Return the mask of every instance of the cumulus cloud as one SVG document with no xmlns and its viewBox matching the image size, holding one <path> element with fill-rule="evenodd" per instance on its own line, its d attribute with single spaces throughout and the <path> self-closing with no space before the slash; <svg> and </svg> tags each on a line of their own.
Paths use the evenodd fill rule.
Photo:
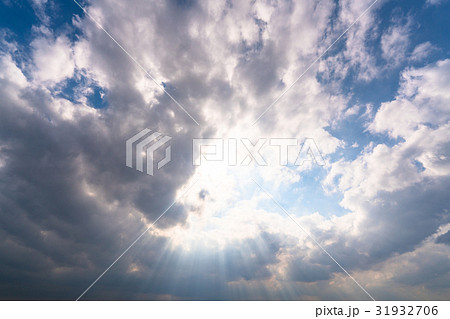
<svg viewBox="0 0 450 319">
<path fill-rule="evenodd" d="M 361 231 L 358 237 L 358 250 L 363 252 L 365 246 L 374 263 L 396 253 L 408 258 L 415 249 L 426 255 L 426 250 L 417 247 L 438 231 L 441 226 L 448 223 L 448 186 L 449 180 L 448 143 L 448 114 L 444 110 L 448 104 L 448 88 L 440 81 L 448 75 L 448 59 L 423 68 L 406 70 L 403 74 L 403 81 L 395 100 L 382 104 L 368 128 L 375 133 L 383 133 L 400 140 L 393 147 L 385 144 L 374 145 L 353 161 L 337 161 L 332 167 L 324 183 L 341 191 L 344 195 L 341 204 L 355 212 L 354 221 L 355 227 Z M 428 266 L 421 265 L 417 268 L 424 272 Z M 403 274 L 398 277 L 413 280 L 407 275 Z M 403 280 L 394 275 L 393 280 Z M 367 242 L 363 244 L 365 237 Z M 442 275 L 446 276 L 445 270 Z M 363 254 L 361 260 L 365 259 Z"/>
<path fill-rule="evenodd" d="M 31 43 L 34 50 L 33 61 L 36 67 L 34 74 L 38 81 L 51 81 L 55 83 L 62 81 L 65 79 L 73 76 L 75 66 L 73 57 L 73 53 L 70 42 L 66 37 L 62 36 L 55 39 L 38 38 Z"/>
</svg>

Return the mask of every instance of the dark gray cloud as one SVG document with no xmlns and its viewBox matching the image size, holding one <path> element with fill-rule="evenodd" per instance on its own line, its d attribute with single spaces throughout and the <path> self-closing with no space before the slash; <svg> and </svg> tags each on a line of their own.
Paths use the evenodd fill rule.
<svg viewBox="0 0 450 319">
<path fill-rule="evenodd" d="M 445 234 L 441 235 L 436 239 L 436 243 L 443 243 L 449 245 L 450 245 L 450 231 L 447 231 Z"/>
</svg>

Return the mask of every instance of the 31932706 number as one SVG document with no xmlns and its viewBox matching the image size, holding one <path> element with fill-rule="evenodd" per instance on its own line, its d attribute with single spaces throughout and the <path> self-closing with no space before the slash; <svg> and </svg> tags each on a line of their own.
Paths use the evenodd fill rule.
<svg viewBox="0 0 450 319">
<path fill-rule="evenodd" d="M 383 307 L 378 305 L 376 308 L 376 315 L 383 315 L 387 316 L 391 315 L 395 316 L 397 315 L 401 316 L 406 315 L 410 316 L 427 315 L 431 315 L 436 316 L 438 313 L 438 306 L 429 307 L 431 306 L 387 306 Z"/>
</svg>

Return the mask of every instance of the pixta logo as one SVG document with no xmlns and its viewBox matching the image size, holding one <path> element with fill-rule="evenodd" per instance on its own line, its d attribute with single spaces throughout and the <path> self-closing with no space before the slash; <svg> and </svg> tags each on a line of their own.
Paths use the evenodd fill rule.
<svg viewBox="0 0 450 319">
<path fill-rule="evenodd" d="M 192 141 L 192 165 L 199 166 L 207 162 L 220 162 L 228 166 L 247 166 L 253 163 L 258 166 L 278 165 L 285 166 L 301 166 L 306 162 L 310 162 L 322 166 L 326 164 L 315 142 L 312 138 L 307 138 L 302 141 L 295 138 L 260 138 L 253 141 L 247 138 L 194 138 Z M 148 129 L 144 129 L 126 141 L 126 166 L 136 169 L 149 175 L 154 175 L 154 165 L 159 169 L 171 161 L 171 145 L 166 145 L 172 138 L 156 131 L 154 132 Z M 163 158 L 154 154 L 165 145 L 165 153 Z M 155 165 L 155 159 L 159 160 Z"/>
<path fill-rule="evenodd" d="M 202 138 L 200 139 L 193 139 L 193 166 L 200 166 L 204 162 L 222 162 L 229 166 L 247 166 L 252 162 L 258 166 L 277 165 L 286 166 L 290 165 L 297 166 L 302 166 L 305 162 L 310 161 L 321 166 L 325 165 L 324 160 L 316 144 L 312 138 L 306 138 L 302 144 L 295 138 L 261 138 L 253 142 L 247 138 L 231 138 L 227 139 L 215 138 Z M 272 164 L 263 155 L 272 154 Z"/>
<path fill-rule="evenodd" d="M 133 168 L 133 163 L 138 171 L 144 172 L 144 158 L 146 158 L 146 174 L 150 175 L 154 175 L 154 164 L 155 152 L 168 143 L 173 137 L 163 135 L 162 133 L 152 131 L 148 129 L 144 129 L 126 141 L 126 166 Z M 165 156 L 157 164 L 157 169 L 159 169 L 171 161 L 171 147 L 169 144 L 165 149 Z M 135 164 L 133 159 L 133 155 L 135 149 Z"/>
</svg>

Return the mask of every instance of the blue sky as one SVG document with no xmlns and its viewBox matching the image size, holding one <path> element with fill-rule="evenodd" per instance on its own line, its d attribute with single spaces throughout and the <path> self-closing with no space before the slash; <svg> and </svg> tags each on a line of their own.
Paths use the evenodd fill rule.
<svg viewBox="0 0 450 319">
<path fill-rule="evenodd" d="M 448 299 L 450 295 L 449 223 L 450 145 L 450 40 L 450 0 L 378 1 L 362 16 L 373 0 L 272 1 L 81 1 L 91 18 L 73 1 L 33 0 L 1 0 L 0 5 L 0 235 L 0 299 L 76 299 L 166 208 L 175 203 L 157 223 L 84 295 L 82 299 L 213 300 L 387 300 Z M 231 138 L 265 138 L 313 138 L 325 160 L 325 165 L 280 165 L 232 167 L 222 163 L 195 166 L 191 163 L 193 138 Z M 172 161 L 150 176 L 125 166 L 125 141 L 145 128 L 171 136 Z M 349 277 L 323 250 L 333 256 L 355 280 Z M 340 35 L 344 35 L 318 61 L 314 62 Z M 270 106 L 294 81 L 294 85 L 274 104 Z M 268 151 L 268 159 L 278 155 Z"/>
</svg>

